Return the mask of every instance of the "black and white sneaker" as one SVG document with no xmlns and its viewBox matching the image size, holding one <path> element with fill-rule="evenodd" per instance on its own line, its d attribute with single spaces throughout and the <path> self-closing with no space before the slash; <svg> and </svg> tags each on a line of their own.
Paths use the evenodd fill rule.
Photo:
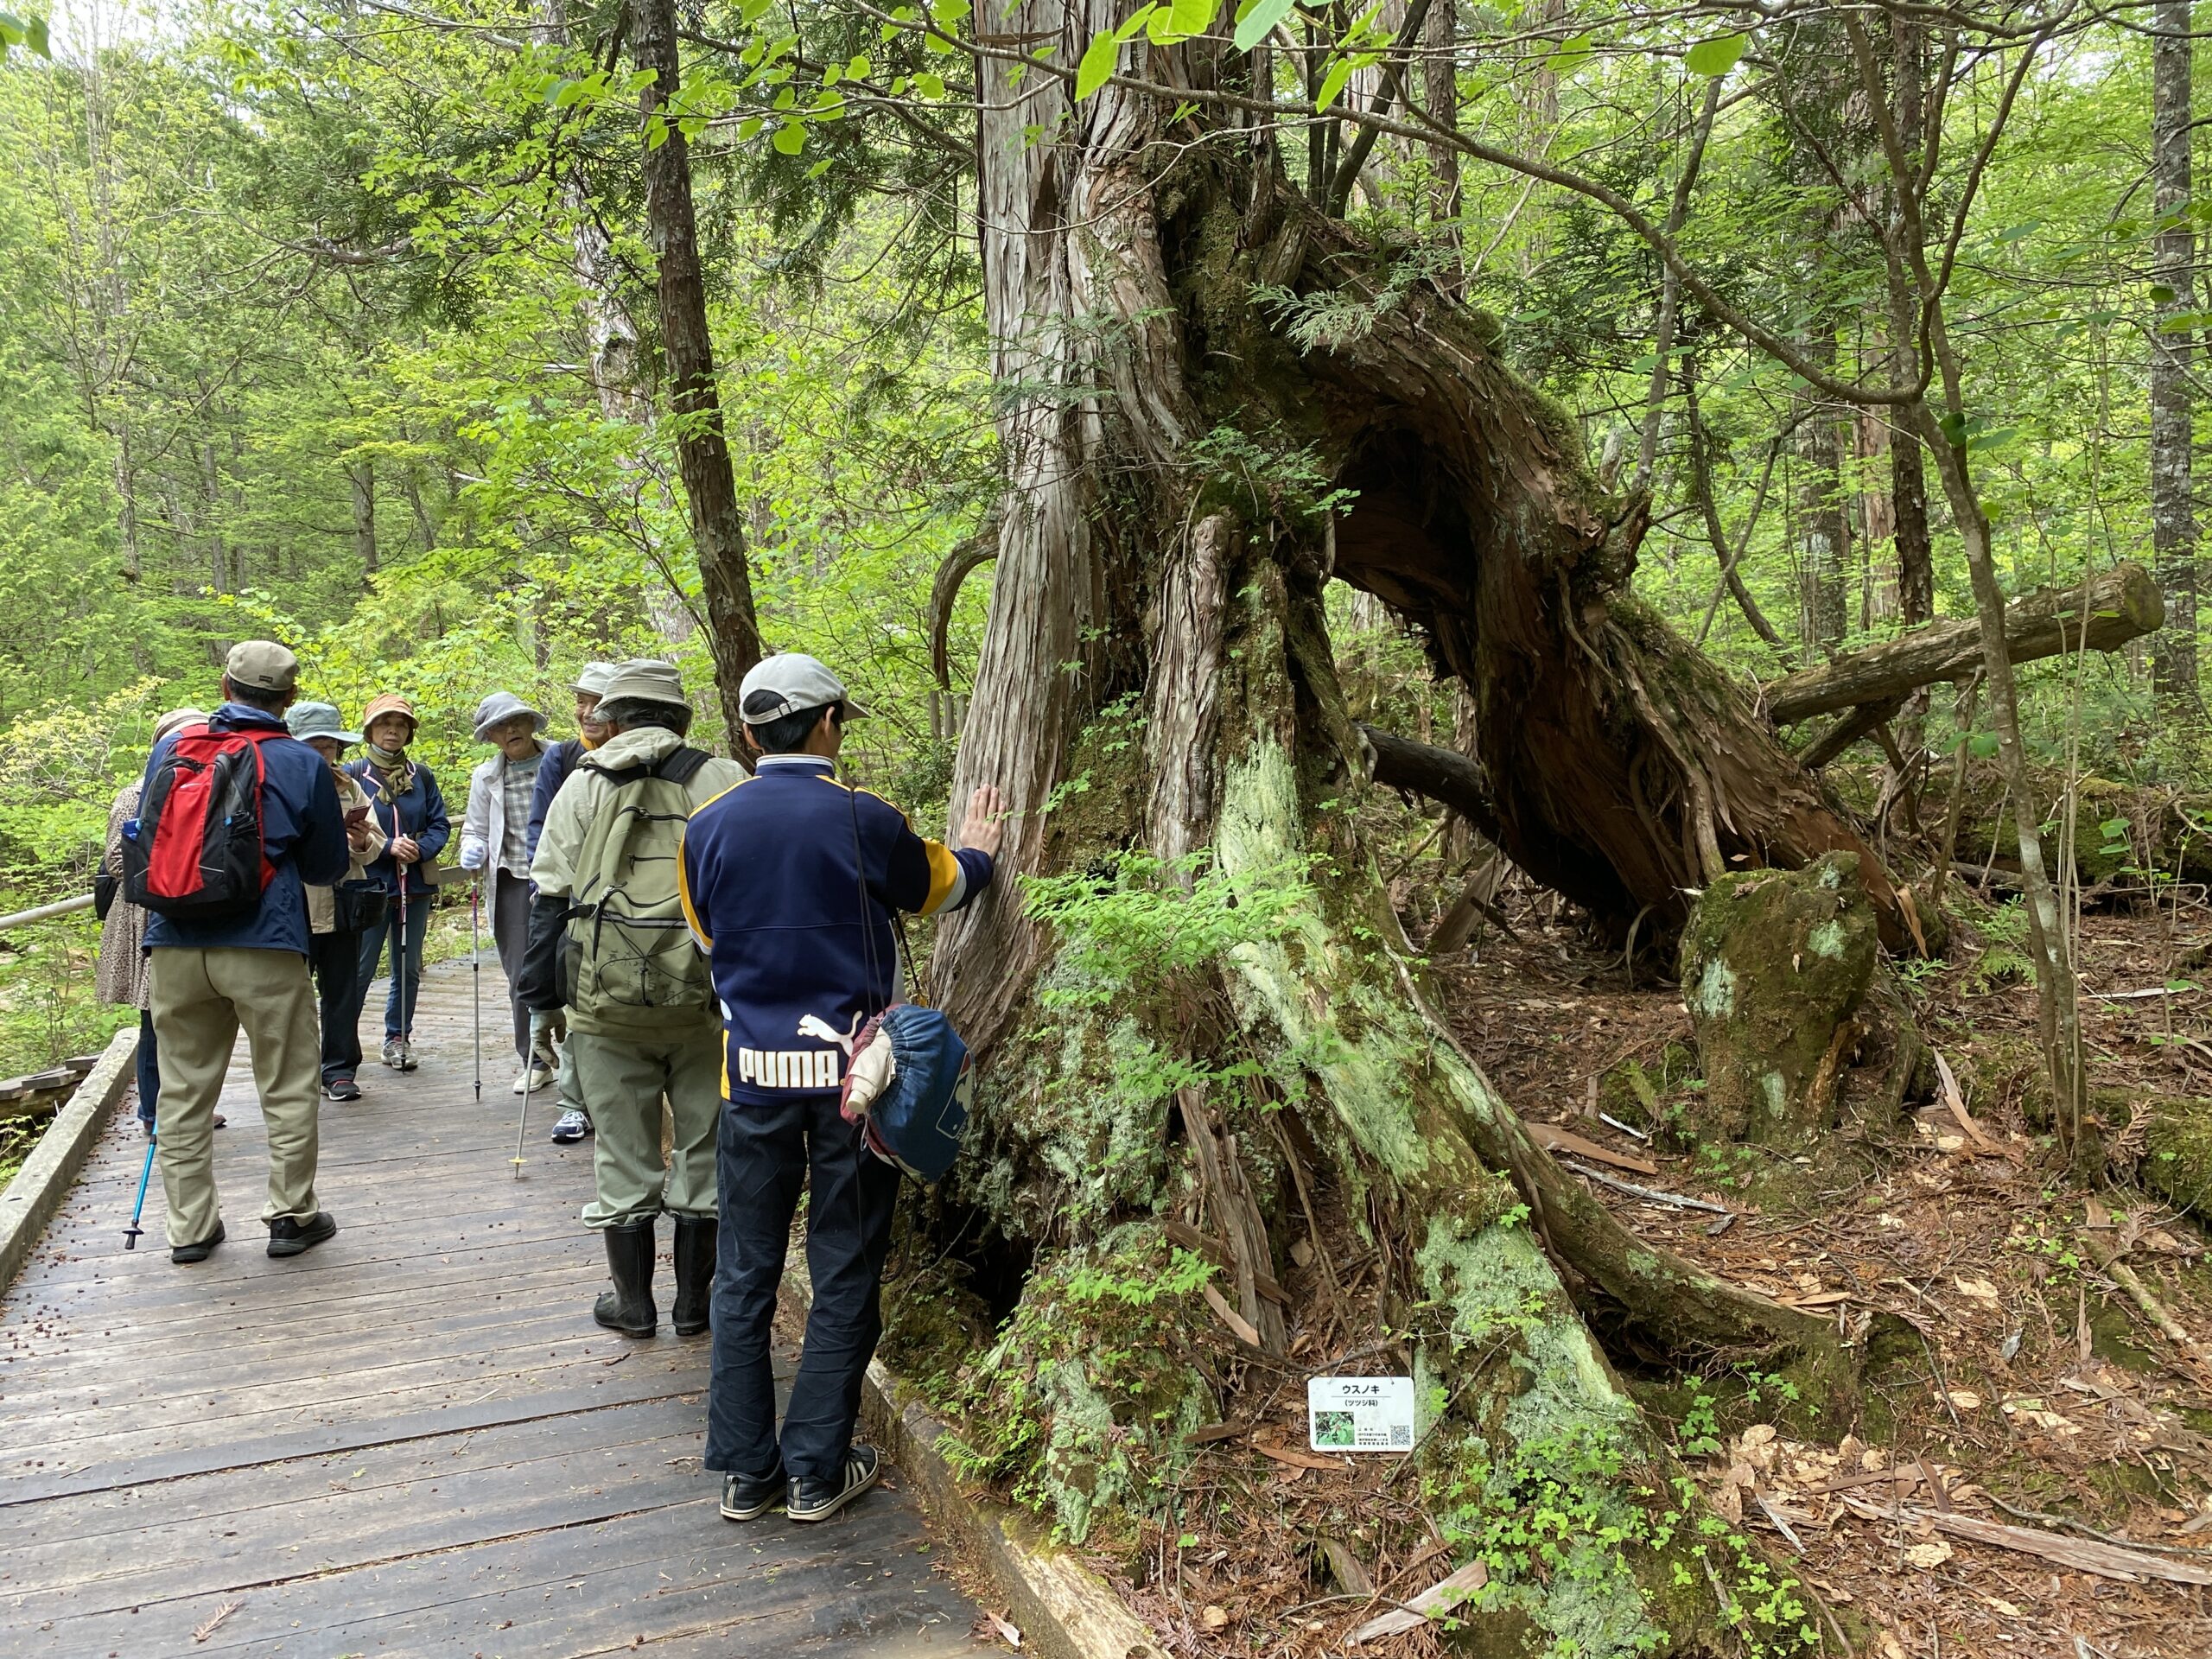
<svg viewBox="0 0 2212 1659">
<path fill-rule="evenodd" d="M 590 1121 L 581 1109 L 570 1109 L 563 1112 L 551 1130 L 550 1138 L 554 1143 L 569 1144 L 579 1141 L 594 1132 Z"/>
<path fill-rule="evenodd" d="M 728 1471 L 724 1477 L 720 1511 L 723 1518 L 734 1522 L 747 1522 L 759 1518 L 784 1501 L 788 1481 L 780 1463 L 771 1474 L 764 1477 L 752 1477 Z"/>
<path fill-rule="evenodd" d="M 362 1096 L 362 1092 L 353 1078 L 349 1077 L 340 1077 L 325 1081 L 322 1091 L 325 1098 L 332 1101 L 343 1102 L 359 1101 Z"/>
<path fill-rule="evenodd" d="M 813 1522 L 829 1518 L 877 1484 L 881 1470 L 880 1453 L 872 1446 L 855 1442 L 849 1450 L 842 1482 L 836 1483 L 793 1478 L 789 1481 L 786 1505 L 788 1518 L 796 1522 Z"/>
</svg>

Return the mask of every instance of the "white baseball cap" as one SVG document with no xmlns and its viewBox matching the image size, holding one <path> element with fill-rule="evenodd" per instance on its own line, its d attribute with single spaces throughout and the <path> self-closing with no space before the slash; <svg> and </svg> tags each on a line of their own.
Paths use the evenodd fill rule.
<svg viewBox="0 0 2212 1659">
<path fill-rule="evenodd" d="M 820 660 L 804 653 L 785 652 L 763 658 L 745 676 L 741 687 L 741 707 L 744 721 L 749 725 L 765 725 L 791 714 L 842 702 L 847 718 L 862 717 L 868 711 L 854 701 L 844 684 Z"/>
</svg>

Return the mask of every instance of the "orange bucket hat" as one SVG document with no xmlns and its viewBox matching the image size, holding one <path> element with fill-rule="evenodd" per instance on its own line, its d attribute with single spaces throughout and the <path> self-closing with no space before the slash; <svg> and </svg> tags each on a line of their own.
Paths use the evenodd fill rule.
<svg viewBox="0 0 2212 1659">
<path fill-rule="evenodd" d="M 407 698 L 397 693 L 384 693 L 372 699 L 365 707 L 362 719 L 362 729 L 365 734 L 378 718 L 387 714 L 402 715 L 409 723 L 408 741 L 411 741 L 419 727 L 419 719 L 412 704 Z"/>
</svg>

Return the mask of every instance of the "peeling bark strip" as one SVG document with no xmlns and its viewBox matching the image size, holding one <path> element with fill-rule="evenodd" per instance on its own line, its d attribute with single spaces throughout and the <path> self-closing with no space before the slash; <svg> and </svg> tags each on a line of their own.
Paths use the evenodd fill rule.
<svg viewBox="0 0 2212 1659">
<path fill-rule="evenodd" d="M 672 397 L 676 442 L 710 626 L 717 687 L 733 745 L 741 724 L 740 689 L 743 677 L 761 655 L 734 477 L 720 404 L 699 253 L 686 140 L 676 124 L 680 88 L 680 59 L 672 0 L 636 0 L 630 11 L 637 63 L 657 76 L 640 93 L 640 110 L 648 129 L 642 164 L 650 231 L 658 257 L 658 298 Z M 655 147 L 649 128 L 656 114 L 665 118 L 665 140 Z"/>
<path fill-rule="evenodd" d="M 1981 663 L 1980 629 L 1978 620 L 1941 622 L 1785 677 L 1767 687 L 1763 702 L 1776 721 L 1787 725 L 1825 712 L 1900 699 L 1919 686 L 1968 674 Z M 2041 588 L 2012 601 L 2005 611 L 2005 638 L 2010 660 L 2018 664 L 2085 648 L 2107 652 L 2160 627 L 2164 612 L 2158 582 L 2139 564 L 2123 562 L 2084 584 Z"/>
</svg>

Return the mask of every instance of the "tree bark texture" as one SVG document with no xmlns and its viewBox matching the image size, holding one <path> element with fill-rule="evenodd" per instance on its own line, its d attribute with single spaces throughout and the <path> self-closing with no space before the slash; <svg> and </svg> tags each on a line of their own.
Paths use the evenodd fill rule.
<svg viewBox="0 0 2212 1659">
<path fill-rule="evenodd" d="M 1452 1392 L 1451 1433 L 1469 1436 L 1503 1503 L 1548 1435 L 1603 1437 L 1618 1474 L 1587 1476 L 1630 1528 L 1594 1572 L 1515 1579 L 1513 1605 L 1540 1637 L 1624 1655 L 1664 1627 L 1681 1652 L 1735 1648 L 1719 1599 L 1630 1513 L 1668 1486 L 1671 1461 L 1592 1343 L 1555 1265 L 1567 1262 L 1590 1296 L 1704 1354 L 1768 1352 L 1833 1368 L 1836 1350 L 1818 1323 L 1721 1283 L 1636 1240 L 1545 1154 L 1427 1004 L 1351 814 L 1366 772 L 1328 637 L 1324 593 L 1332 574 L 1388 601 L 1470 693 L 1505 846 L 1515 860 L 1624 925 L 1723 869 L 1732 849 L 1797 864 L 1834 847 L 1861 853 L 1893 911 L 1886 879 L 1727 681 L 1626 593 L 1643 516 L 1596 487 L 1566 419 L 1506 369 L 1495 327 L 1430 287 L 1386 294 L 1378 257 L 1288 187 L 1265 130 L 1219 127 L 1194 146 L 1192 118 L 1114 86 L 1072 105 L 1060 80 L 985 63 L 980 99 L 984 270 L 1007 476 L 991 605 L 951 796 L 995 782 L 1009 798 L 1007 868 L 1046 874 L 1091 869 L 1133 842 L 1292 895 L 1284 931 L 1227 952 L 1214 967 L 1236 1032 L 1290 1091 L 1322 1182 L 1364 1194 L 1365 1221 L 1404 1268 L 1403 1299 L 1439 1311 L 1421 1363 Z M 1040 1010 L 1031 992 L 1055 950 L 1004 882 L 938 933 L 936 992 L 986 1063 L 963 1193 L 1011 1233 L 1065 1243 L 1076 1225 L 1068 1172 L 1102 1167 L 1088 1131 L 1054 1107 L 1090 1038 L 1074 1016 Z M 1071 60 L 1117 16 L 1110 0 L 1016 0 L 995 26 Z M 1249 296 L 1259 287 L 1367 304 L 1365 327 L 1306 350 Z M 1197 88 L 1248 73 L 1213 41 L 1144 52 L 1147 72 Z M 1314 474 L 1359 494 L 1341 516 L 1313 497 Z M 1213 1040 L 1171 1017 L 1151 1030 L 1167 1046 Z M 1143 1147 L 1147 1135 L 1120 1122 L 1113 1144 Z M 1211 461 L 1232 428 L 1241 461 Z"/>
<path fill-rule="evenodd" d="M 633 48 L 639 67 L 657 78 L 640 92 L 640 110 L 647 124 L 643 163 L 647 219 L 658 262 L 657 288 L 677 450 L 711 630 L 718 691 L 728 728 L 734 738 L 741 725 L 740 685 L 761 653 L 734 474 L 720 404 L 701 264 L 686 140 L 677 126 L 681 62 L 672 0 L 637 0 L 631 9 Z M 651 120 L 657 113 L 665 118 L 664 142 L 652 143 Z"/>
<path fill-rule="evenodd" d="M 1789 724 L 1826 712 L 1901 698 L 1918 687 L 1965 675 L 1981 664 L 1980 628 L 1978 620 L 1936 623 L 1788 676 L 1765 688 L 1762 702 L 1777 722 Z M 2141 565 L 2124 562 L 2083 584 L 2038 589 L 2012 601 L 2004 611 L 2004 635 L 2010 659 L 2014 664 L 2087 648 L 2107 652 L 2158 628 L 2164 612 L 2158 583 Z"/>
<path fill-rule="evenodd" d="M 2192 10 L 2191 0 L 2161 0 L 2154 13 L 2152 161 L 2154 211 L 2159 223 L 2153 245 L 2153 283 L 2166 291 L 2157 305 L 2159 325 L 2150 342 L 2151 472 L 2152 537 L 2157 569 L 2166 601 L 2166 625 L 2152 647 L 2154 695 L 2168 714 L 2194 715 L 2198 702 L 2196 524 L 2192 494 L 2193 396 L 2190 377 L 2195 348 L 2190 328 L 2170 325 L 2196 308 L 2193 279 L 2195 235 L 2188 213 L 2191 190 Z"/>
</svg>

